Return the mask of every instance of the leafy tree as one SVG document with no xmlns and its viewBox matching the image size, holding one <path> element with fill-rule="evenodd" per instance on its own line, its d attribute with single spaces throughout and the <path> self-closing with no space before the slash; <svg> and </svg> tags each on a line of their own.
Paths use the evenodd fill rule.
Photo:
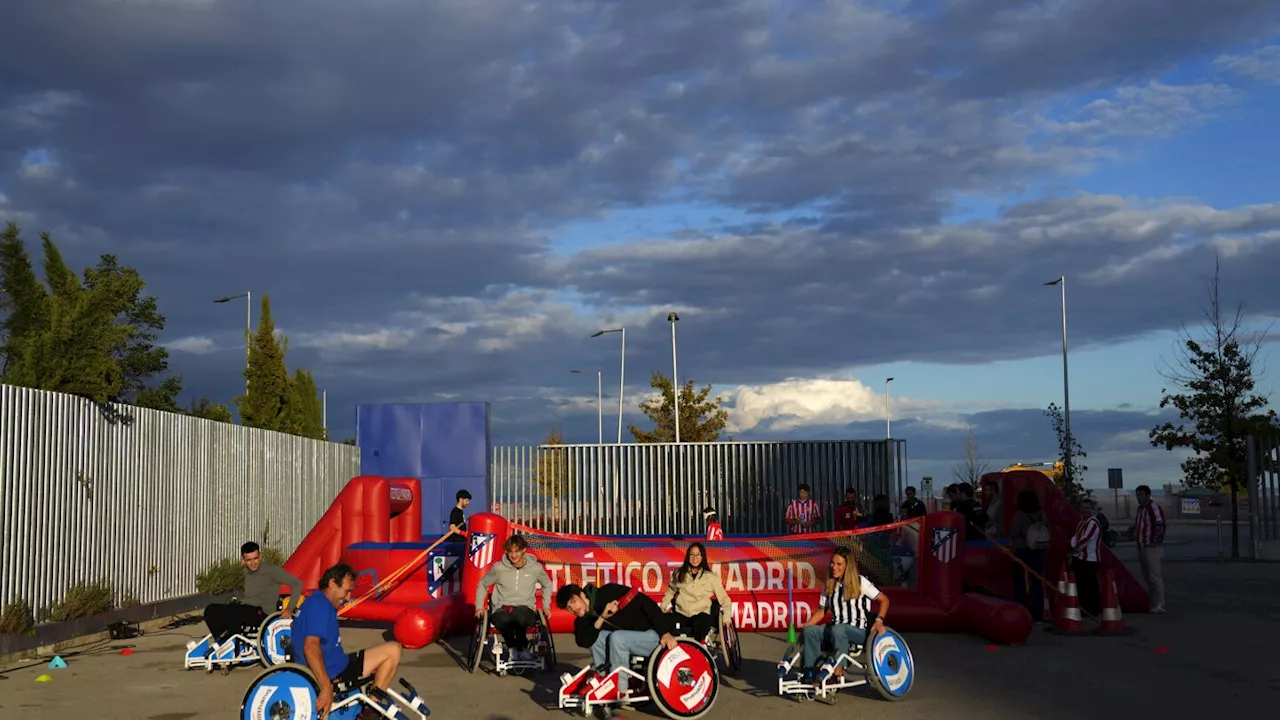
<svg viewBox="0 0 1280 720">
<path fill-rule="evenodd" d="M 687 380 L 680 389 L 679 401 L 681 442 L 716 442 L 727 424 L 728 412 L 724 407 L 722 398 L 709 399 L 712 389 L 710 384 L 695 392 L 693 380 Z M 628 426 L 637 443 L 666 443 L 675 441 L 674 415 L 673 410 L 674 399 L 673 384 L 661 371 L 654 371 L 649 385 L 660 393 L 658 397 L 646 400 L 638 406 L 654 424 L 653 430 L 643 430 L 634 424 Z"/>
<path fill-rule="evenodd" d="M 973 426 L 969 425 L 967 429 L 966 448 L 966 457 L 964 462 L 953 469 L 953 476 L 957 483 L 968 483 L 976 489 L 979 485 L 982 476 L 988 472 L 988 465 L 978 461 L 978 449 Z"/>
<path fill-rule="evenodd" d="M 1049 418 L 1058 442 L 1059 452 L 1059 460 L 1062 464 L 1062 473 L 1055 472 L 1052 478 L 1073 505 L 1083 498 L 1088 496 L 1092 493 L 1084 488 L 1080 479 L 1089 468 L 1077 459 L 1088 457 L 1072 433 L 1066 430 L 1063 413 L 1057 405 L 1051 403 L 1044 413 Z"/>
<path fill-rule="evenodd" d="M 357 445 L 355 437 L 349 437 L 345 439 L 340 443 L 353 446 Z"/>
<path fill-rule="evenodd" d="M 1255 361 L 1267 339 L 1265 332 L 1248 332 L 1243 329 L 1243 305 L 1238 305 L 1231 317 L 1223 310 L 1219 289 L 1219 269 L 1215 260 L 1215 273 L 1208 287 L 1208 306 L 1204 309 L 1205 321 L 1200 339 L 1196 339 L 1184 328 L 1181 334 L 1175 367 L 1167 364 L 1163 375 L 1176 391 L 1162 390 L 1161 409 L 1171 406 L 1179 412 L 1180 423 L 1167 422 L 1152 429 L 1149 436 L 1152 445 L 1170 450 L 1183 447 L 1195 453 L 1181 463 L 1185 485 L 1219 491 L 1226 486 L 1230 491 L 1232 514 L 1232 558 L 1239 558 L 1238 495 L 1242 488 L 1248 489 L 1246 443 L 1248 435 L 1275 431 L 1278 422 L 1275 411 L 1266 409 L 1269 399 L 1256 393 Z"/>
<path fill-rule="evenodd" d="M 198 402 L 193 399 L 185 414 L 195 417 L 228 423 L 233 423 L 231 411 L 226 404 L 212 402 L 208 395 L 204 395 Z"/>
<path fill-rule="evenodd" d="M 543 495 L 554 499 L 555 518 L 557 523 L 561 517 L 562 500 L 567 493 L 576 475 L 569 463 L 570 457 L 567 449 L 554 447 L 565 444 L 558 429 L 553 429 L 537 450 L 536 463 L 533 480 L 536 486 Z"/>
<path fill-rule="evenodd" d="M 297 368 L 290 384 L 289 419 L 290 432 L 309 438 L 327 440 L 327 435 L 324 426 L 323 405 L 318 388 L 310 371 Z"/>
<path fill-rule="evenodd" d="M 7 376 L 10 365 L 16 360 L 19 344 L 46 326 L 48 321 L 48 292 L 34 272 L 31 260 L 16 224 L 9 222 L 0 238 L 0 306 L 6 311 L 3 326 L 5 337 L 0 349 L 4 362 L 0 369 L 0 376 Z"/>
<path fill-rule="evenodd" d="M 257 329 L 250 341 L 249 359 L 244 373 L 247 379 L 247 392 L 235 399 L 241 420 L 244 426 L 284 432 L 291 432 L 292 419 L 290 406 L 293 392 L 289 375 L 285 364 L 286 342 L 277 338 L 268 295 L 262 298 L 261 311 Z"/>
</svg>

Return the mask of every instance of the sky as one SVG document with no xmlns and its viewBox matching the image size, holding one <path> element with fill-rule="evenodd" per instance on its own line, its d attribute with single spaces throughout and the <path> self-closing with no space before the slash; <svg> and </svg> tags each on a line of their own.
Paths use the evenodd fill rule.
<svg viewBox="0 0 1280 720">
<path fill-rule="evenodd" d="M 142 272 L 168 321 L 163 337 L 189 398 L 231 399 L 242 387 L 244 301 L 215 305 L 213 298 L 246 292 L 269 297 L 293 367 L 309 367 L 326 393 L 331 436 L 352 436 L 356 403 L 490 401 L 495 444 L 535 443 L 556 427 L 572 442 L 596 442 L 596 387 L 576 370 L 602 371 L 606 441 L 616 438 L 619 334 L 589 338 L 596 329 L 627 327 L 625 422 L 640 423 L 650 372 L 671 372 L 670 312 L 676 310 L 679 375 L 724 396 L 734 440 L 883 439 L 889 410 L 893 436 L 907 439 L 910 477 L 950 478 L 971 432 L 987 465 L 1053 460 L 1056 442 L 1043 408 L 1063 401 L 1060 288 L 1042 283 L 1066 276 L 1072 425 L 1088 455 L 1086 485 L 1106 486 L 1106 468 L 1122 467 L 1128 485 L 1178 483 L 1180 454 L 1150 447 L 1147 431 L 1172 417 L 1158 407 L 1180 328 L 1196 333 L 1217 258 L 1224 303 L 1244 306 L 1250 329 L 1265 328 L 1280 312 L 1280 197 L 1274 169 L 1280 162 L 1280 4 L 1267 0 L 1060 0 L 602 1 L 414 0 L 17 0 L 6 5 L 6 52 L 0 55 L 0 221 L 17 221 L 32 245 L 46 229 L 77 268 L 109 252 Z M 1274 374 L 1261 367 L 1261 390 L 1272 391 Z"/>
</svg>

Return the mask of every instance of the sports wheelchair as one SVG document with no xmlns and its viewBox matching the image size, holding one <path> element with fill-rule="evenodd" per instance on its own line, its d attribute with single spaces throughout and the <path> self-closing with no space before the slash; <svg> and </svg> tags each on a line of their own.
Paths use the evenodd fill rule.
<svg viewBox="0 0 1280 720">
<path fill-rule="evenodd" d="M 292 650 L 291 627 L 293 621 L 282 618 L 282 611 L 288 601 L 288 596 L 283 596 L 277 605 L 278 611 L 268 616 L 259 624 L 244 626 L 221 644 L 214 644 L 212 634 L 208 634 L 201 640 L 187 642 L 183 668 L 189 670 L 201 667 L 210 673 L 217 667 L 225 676 L 235 666 L 258 664 L 268 668 L 289 661 Z M 300 598 L 299 609 L 303 605 Z"/>
<path fill-rule="evenodd" d="M 906 641 L 895 631 L 886 627 L 884 631 L 874 635 L 866 645 L 854 645 L 842 651 L 831 647 L 824 638 L 823 651 L 826 656 L 816 674 L 817 685 L 804 676 L 806 669 L 795 667 L 801 664 L 803 653 L 802 645 L 790 646 L 777 666 L 779 695 L 793 697 L 800 702 L 817 699 L 833 705 L 840 690 L 869 684 L 887 701 L 898 701 L 909 693 L 914 683 L 914 661 Z M 834 670 L 843 663 L 843 675 L 837 675 Z"/>
<path fill-rule="evenodd" d="M 240 713 L 241 720 L 315 720 L 317 713 L 315 706 L 320 686 L 310 668 L 294 663 L 285 663 L 262 671 L 254 680 L 244 695 Z M 366 676 L 352 683 L 339 682 L 333 683 L 333 701 L 327 717 L 332 720 L 355 720 L 367 706 L 386 719 L 425 720 L 430 714 L 430 710 L 412 685 L 402 678 L 398 681 L 405 691 L 405 695 L 389 687 L 384 695 L 373 688 L 373 676 Z"/>
<path fill-rule="evenodd" d="M 607 707 L 625 704 L 642 705 L 652 701 L 665 716 L 677 720 L 698 720 L 710 711 L 718 694 L 720 679 L 717 664 L 710 650 L 698 641 L 683 636 L 677 638 L 678 646 L 670 651 L 660 645 L 648 656 L 632 656 L 629 666 L 609 672 L 589 664 L 576 673 L 566 673 L 561 676 L 562 683 L 558 697 L 559 708 L 566 710 L 580 710 L 584 717 L 591 717 L 597 707 Z M 624 672 L 628 678 L 630 694 L 625 698 L 620 696 L 617 679 Z"/>
<path fill-rule="evenodd" d="M 722 656 L 730 672 L 735 673 L 740 669 L 742 661 L 741 649 L 737 630 L 731 616 L 728 626 L 721 627 L 719 621 L 721 609 L 718 601 L 713 600 L 709 615 L 713 618 L 712 627 L 704 638 L 693 637 L 684 628 L 679 626 L 673 634 L 682 637 L 689 637 L 700 642 L 712 653 L 713 657 Z"/>
<path fill-rule="evenodd" d="M 526 629 L 529 649 L 535 657 L 530 660 L 515 658 L 513 649 L 507 647 L 500 630 L 492 624 L 489 604 L 486 600 L 484 613 L 476 622 L 468 651 L 469 671 L 473 674 L 480 666 L 486 654 L 492 658 L 493 672 L 502 677 L 510 673 L 522 676 L 527 670 L 548 671 L 556 667 L 557 659 L 553 636 L 548 625 L 539 613 L 535 625 Z"/>
</svg>

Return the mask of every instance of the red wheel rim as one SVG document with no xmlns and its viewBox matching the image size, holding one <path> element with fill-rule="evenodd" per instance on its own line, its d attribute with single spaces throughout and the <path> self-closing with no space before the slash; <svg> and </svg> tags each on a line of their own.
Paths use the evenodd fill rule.
<svg viewBox="0 0 1280 720">
<path fill-rule="evenodd" d="M 654 665 L 650 671 L 655 699 L 670 715 L 678 717 L 693 717 L 706 711 L 714 701 L 718 691 L 718 677 L 714 660 L 700 644 L 681 640 L 676 649 L 661 652 L 653 661 Z"/>
</svg>

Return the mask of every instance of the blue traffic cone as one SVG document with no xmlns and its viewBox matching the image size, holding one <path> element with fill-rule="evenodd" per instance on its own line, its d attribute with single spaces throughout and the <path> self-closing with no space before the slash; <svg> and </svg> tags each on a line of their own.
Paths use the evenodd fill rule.
<svg viewBox="0 0 1280 720">
<path fill-rule="evenodd" d="M 68 667 L 66 661 L 59 656 L 55 656 L 48 666 L 51 669 L 64 669 Z"/>
</svg>

